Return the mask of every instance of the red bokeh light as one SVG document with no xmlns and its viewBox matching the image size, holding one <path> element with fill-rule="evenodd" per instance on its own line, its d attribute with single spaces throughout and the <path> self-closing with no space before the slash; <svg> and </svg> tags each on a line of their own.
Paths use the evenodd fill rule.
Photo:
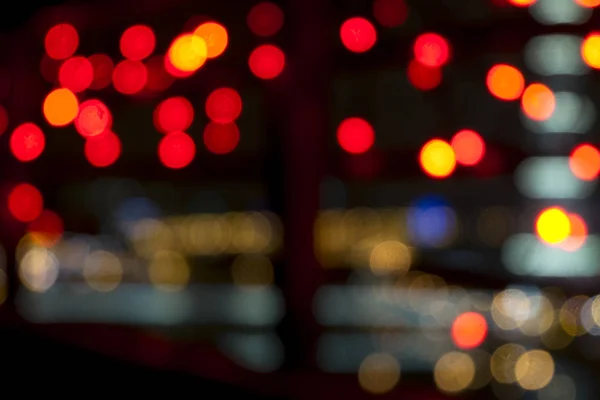
<svg viewBox="0 0 600 400">
<path fill-rule="evenodd" d="M 341 26 L 340 33 L 341 40 L 344 46 L 349 50 L 356 53 L 362 53 L 371 49 L 377 41 L 377 33 L 372 23 L 366 19 L 361 17 L 354 17 L 345 21 Z"/>
<path fill-rule="evenodd" d="M 196 152 L 196 146 L 192 138 L 184 132 L 174 132 L 166 135 L 160 142 L 158 152 L 161 163 L 165 166 L 172 169 L 180 169 L 189 165 L 194 159 Z"/>
<path fill-rule="evenodd" d="M 76 29 L 71 24 L 59 24 L 52 27 L 47 33 L 45 37 L 45 50 L 49 57 L 53 59 L 60 60 L 65 59 L 72 56 L 78 48 L 79 42 L 79 37 Z"/>
<path fill-rule="evenodd" d="M 194 116 L 194 110 L 192 104 L 184 97 L 178 96 L 163 100 L 155 109 L 154 116 L 154 123 L 157 130 L 163 133 L 167 133 L 179 131 L 179 132 L 187 130 L 193 122 Z"/>
<path fill-rule="evenodd" d="M 117 64 L 113 72 L 113 85 L 118 92 L 129 95 L 140 92 L 144 87 L 147 81 L 147 71 L 145 65 L 140 61 L 128 60 L 124 60 Z"/>
<path fill-rule="evenodd" d="M 337 139 L 341 148 L 347 152 L 353 154 L 359 154 L 364 153 L 370 149 L 373 145 L 375 140 L 375 132 L 371 125 L 363 119 L 355 117 L 351 117 L 346 119 L 339 124 L 337 131 Z"/>
<path fill-rule="evenodd" d="M 91 137 L 99 135 L 109 130 L 112 126 L 112 116 L 109 109 L 102 101 L 95 99 L 89 99 L 80 104 L 79 113 L 74 122 L 77 132 L 84 137 Z"/>
<path fill-rule="evenodd" d="M 403 0 L 375 0 L 373 3 L 373 14 L 375 18 L 382 26 L 390 28 L 396 27 L 402 25 L 406 20 L 408 16 L 408 8 Z"/>
<path fill-rule="evenodd" d="M 95 54 L 88 57 L 89 62 L 91 63 L 93 71 L 93 78 L 92 82 L 89 86 L 90 89 L 99 90 L 103 89 L 110 85 L 114 68 L 114 64 L 112 60 L 108 55 L 104 54 Z"/>
<path fill-rule="evenodd" d="M 451 144 L 455 154 L 457 163 L 467 166 L 472 166 L 478 164 L 484 156 L 485 152 L 485 142 L 477 132 L 468 129 L 464 129 L 456 133 L 452 139 Z"/>
<path fill-rule="evenodd" d="M 76 93 L 87 89 L 92 83 L 94 76 L 93 66 L 87 58 L 79 56 L 75 56 L 64 61 L 59 70 L 59 82 L 63 87 L 67 88 Z"/>
<path fill-rule="evenodd" d="M 284 14 L 280 7 L 273 3 L 269 2 L 261 2 L 252 7 L 247 17 L 247 23 L 251 31 L 256 35 L 262 37 L 267 37 L 275 35 L 281 28 L 284 22 Z"/>
<path fill-rule="evenodd" d="M 154 50 L 156 42 L 155 35 L 152 29 L 145 25 L 134 25 L 124 31 L 120 39 L 120 50 L 122 55 L 127 59 L 137 61 L 142 60 L 149 56 Z"/>
<path fill-rule="evenodd" d="M 98 136 L 89 137 L 86 141 L 84 148 L 84 154 L 91 165 L 101 168 L 110 166 L 117 161 L 121 153 L 121 142 L 118 136 L 112 132 L 108 131 Z"/>
<path fill-rule="evenodd" d="M 205 104 L 205 110 L 207 115 L 212 121 L 223 124 L 230 123 L 236 120 L 242 112 L 242 101 L 240 96 L 236 90 L 231 88 L 220 88 L 213 91 L 208 97 Z"/>
<path fill-rule="evenodd" d="M 52 247 L 60 240 L 64 232 L 64 224 L 62 218 L 54 212 L 49 210 L 43 210 L 39 216 L 28 225 L 28 231 L 32 239 L 37 245 L 45 247 Z"/>
<path fill-rule="evenodd" d="M 26 162 L 34 160 L 40 156 L 45 147 L 45 137 L 43 132 L 37 125 L 28 122 L 20 125 L 14 130 L 10 138 L 10 149 L 13 154 L 19 161 Z"/>
<path fill-rule="evenodd" d="M 481 345 L 487 336 L 488 330 L 488 326 L 486 320 L 481 314 L 474 312 L 465 312 L 457 317 L 453 323 L 451 330 L 451 335 L 454 342 L 457 347 L 464 350 L 473 349 Z"/>
<path fill-rule="evenodd" d="M 285 56 L 282 50 L 273 45 L 262 45 L 254 49 L 249 58 L 249 66 L 253 74 L 259 78 L 267 80 L 275 78 L 282 72 L 285 65 Z"/>
<path fill-rule="evenodd" d="M 0 105 L 0 135 L 4 134 L 8 128 L 9 120 L 8 112 L 4 106 Z"/>
<path fill-rule="evenodd" d="M 30 222 L 39 217 L 42 212 L 44 203 L 43 197 L 39 190 L 31 184 L 25 183 L 21 183 L 14 187 L 9 194 L 8 199 L 8 208 L 12 216 L 17 220 L 21 222 Z"/>
<path fill-rule="evenodd" d="M 210 122 L 205 127 L 203 135 L 203 140 L 207 149 L 214 154 L 222 155 L 232 152 L 238 145 L 240 138 L 240 133 L 236 123 L 219 124 L 221 123 Z"/>
<path fill-rule="evenodd" d="M 164 55 L 156 55 L 147 60 L 145 64 L 147 71 L 147 80 L 145 88 L 146 89 L 153 92 L 161 92 L 167 89 L 171 86 L 175 79 L 173 75 L 168 73 L 165 67 L 165 59 Z"/>
<path fill-rule="evenodd" d="M 426 66 L 415 60 L 412 60 L 409 65 L 407 71 L 409 82 L 416 88 L 420 90 L 426 91 L 434 89 L 438 87 L 442 80 L 442 72 L 440 68 Z"/>
<path fill-rule="evenodd" d="M 446 39 L 435 33 L 426 33 L 421 35 L 415 40 L 414 47 L 414 51 L 415 59 L 424 65 L 431 67 L 441 67 L 449 61 L 450 57 L 450 47 Z"/>
</svg>

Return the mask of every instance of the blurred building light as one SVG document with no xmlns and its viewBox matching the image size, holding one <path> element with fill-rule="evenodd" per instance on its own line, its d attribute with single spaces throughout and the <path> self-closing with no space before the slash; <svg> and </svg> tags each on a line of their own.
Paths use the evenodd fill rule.
<svg viewBox="0 0 600 400">
<path fill-rule="evenodd" d="M 589 67 L 585 65 L 580 54 L 580 50 L 582 43 L 581 37 L 572 35 L 562 34 L 554 34 L 550 35 L 543 35 L 537 36 L 528 41 L 524 50 L 524 57 L 527 67 L 537 74 L 545 76 L 556 75 L 582 75 L 589 72 Z"/>
<path fill-rule="evenodd" d="M 596 181 L 584 181 L 577 178 L 573 175 L 569 167 L 569 157 L 531 157 L 524 160 L 517 168 L 515 172 L 515 183 L 519 191 L 525 196 L 529 198 L 540 199 L 581 199 L 589 197 L 593 192 L 596 186 Z"/>
<path fill-rule="evenodd" d="M 522 121 L 525 127 L 533 132 L 542 134 L 547 133 L 571 133 L 580 134 L 587 133 L 592 127 L 596 120 L 596 110 L 593 102 L 586 96 L 571 92 L 558 92 L 554 94 L 555 102 L 555 107 L 553 113 L 547 119 L 536 121 L 522 114 Z"/>
<path fill-rule="evenodd" d="M 530 7 L 529 11 L 533 18 L 540 23 L 546 25 L 552 25 L 565 24 L 578 25 L 586 23 L 590 18 L 592 14 L 592 9 L 579 6 L 574 0 L 538 0 L 535 4 Z"/>
<path fill-rule="evenodd" d="M 585 244 L 579 249 L 573 252 L 566 251 L 559 247 L 548 246 L 543 243 L 534 234 L 519 234 L 511 237 L 506 241 L 502 249 L 502 260 L 506 268 L 515 275 L 549 277 L 588 277 L 600 275 L 600 265 L 597 261 L 600 257 L 600 239 L 596 236 L 588 236 Z M 565 265 L 570 266 L 565 269 Z"/>
</svg>

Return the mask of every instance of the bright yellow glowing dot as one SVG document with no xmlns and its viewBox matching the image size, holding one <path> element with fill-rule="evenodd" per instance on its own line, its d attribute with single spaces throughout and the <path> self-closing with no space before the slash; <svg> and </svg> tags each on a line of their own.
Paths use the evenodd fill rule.
<svg viewBox="0 0 600 400">
<path fill-rule="evenodd" d="M 508 343 L 498 348 L 493 354 L 490 361 L 490 367 L 492 375 L 499 383 L 508 384 L 514 383 L 517 379 L 515 372 L 515 367 L 518 360 L 526 351 L 524 347 L 518 344 Z"/>
<path fill-rule="evenodd" d="M 441 391 L 448 393 L 457 393 L 462 391 L 469 387 L 475 376 L 475 364 L 471 357 L 467 354 L 459 352 L 451 352 L 443 355 L 436 363 L 434 369 L 434 379 L 437 386 Z"/>
<path fill-rule="evenodd" d="M 521 101 L 521 107 L 525 115 L 529 118 L 536 121 L 545 121 L 551 117 L 556 107 L 556 100 L 554 94 L 550 88 L 540 83 L 533 83 L 527 87 L 523 93 Z"/>
<path fill-rule="evenodd" d="M 178 70 L 184 72 L 193 72 L 199 69 L 205 62 L 207 58 L 208 52 L 207 46 L 205 40 L 200 36 L 193 34 L 184 34 L 175 39 L 168 51 L 168 57 L 172 66 Z"/>
<path fill-rule="evenodd" d="M 385 353 L 372 354 L 366 357 L 361 364 L 359 369 L 358 376 L 359 382 L 362 388 L 366 391 L 375 394 L 381 394 L 386 393 L 392 390 L 400 380 L 400 366 L 395 357 Z"/>
<path fill-rule="evenodd" d="M 523 388 L 527 390 L 538 390 L 543 388 L 548 385 L 554 376 L 555 366 L 553 358 L 548 352 L 541 350 L 532 350 L 522 355 L 518 360 L 515 366 L 515 374 L 518 384 Z"/>
<path fill-rule="evenodd" d="M 451 145 L 448 143 L 440 139 L 432 139 L 424 145 L 420 153 L 420 164 L 424 172 L 428 175 L 434 178 L 446 178 L 452 174 L 456 166 L 456 157 Z"/>
<path fill-rule="evenodd" d="M 584 62 L 589 66 L 596 69 L 600 69 L 600 34 L 594 33 L 589 35 L 582 41 L 581 48 L 581 55 Z"/>
<path fill-rule="evenodd" d="M 228 44 L 228 35 L 227 31 L 223 25 L 213 22 L 202 23 L 194 32 L 194 35 L 197 35 L 204 39 L 207 47 L 207 58 L 214 58 L 222 54 L 225 50 Z"/>
<path fill-rule="evenodd" d="M 561 209 L 557 207 L 551 207 L 541 212 L 538 217 L 535 225 L 536 231 L 540 239 L 548 244 L 555 245 L 560 243 L 567 239 L 571 233 L 571 222 L 567 214 Z"/>
<path fill-rule="evenodd" d="M 64 126 L 69 124 L 77 117 L 79 110 L 79 104 L 76 96 L 71 90 L 64 88 L 52 90 L 46 97 L 43 104 L 43 112 L 44 116 L 50 125 L 55 126 Z"/>
</svg>

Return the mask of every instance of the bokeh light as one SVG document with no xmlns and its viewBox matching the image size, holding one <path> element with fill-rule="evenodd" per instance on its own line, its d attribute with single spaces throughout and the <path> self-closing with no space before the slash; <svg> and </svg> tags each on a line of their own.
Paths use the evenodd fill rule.
<svg viewBox="0 0 600 400">
<path fill-rule="evenodd" d="M 517 379 L 517 383 L 525 390 L 538 390 L 543 388 L 548 385 L 554 376 L 555 366 L 553 358 L 547 351 L 541 350 L 531 350 L 520 356 L 515 366 L 515 375 Z"/>
<path fill-rule="evenodd" d="M 445 178 L 451 175 L 454 171 L 456 167 L 456 156 L 452 147 L 452 146 L 445 141 L 440 139 L 432 139 L 425 144 L 421 150 L 419 157 L 420 166 L 427 175 L 434 178 Z"/>
<path fill-rule="evenodd" d="M 373 394 L 381 394 L 389 392 L 397 385 L 400 379 L 400 365 L 395 357 L 389 354 L 383 353 L 376 353 L 368 356 L 361 362 L 358 373 L 358 379 L 361 387 L 366 391 Z"/>
<path fill-rule="evenodd" d="M 485 143 L 479 134 L 473 130 L 465 129 L 456 133 L 451 140 L 451 145 L 456 157 L 456 161 L 460 164 L 467 166 L 472 166 L 478 164 L 483 159 L 485 152 Z"/>
<path fill-rule="evenodd" d="M 242 109 L 242 100 L 238 92 L 232 88 L 218 88 L 208 95 L 205 105 L 206 114 L 212 121 L 224 124 L 233 122 L 240 116 Z"/>
<path fill-rule="evenodd" d="M 424 65 L 431 67 L 442 67 L 450 60 L 450 46 L 445 38 L 436 33 L 425 33 L 418 36 L 414 43 L 413 48 L 415 59 Z"/>
<path fill-rule="evenodd" d="M 109 109 L 102 101 L 95 99 L 85 100 L 80 106 L 78 115 L 75 120 L 75 127 L 78 133 L 84 137 L 90 137 L 99 135 L 110 129 L 112 126 L 112 116 Z"/>
<path fill-rule="evenodd" d="M 340 33 L 341 41 L 346 48 L 352 52 L 359 53 L 363 53 L 371 49 L 375 44 L 377 40 L 377 33 L 372 23 L 367 19 L 360 17 L 354 17 L 345 21 L 341 26 Z"/>
<path fill-rule="evenodd" d="M 600 6 L 600 0 L 575 0 L 575 2 L 579 5 L 583 7 L 590 8 L 594 8 Z"/>
<path fill-rule="evenodd" d="M 556 107 L 556 100 L 553 91 L 545 85 L 540 83 L 535 83 L 528 86 L 523 93 L 521 103 L 522 110 L 527 117 L 536 121 L 544 121 L 551 117 Z"/>
<path fill-rule="evenodd" d="M 165 166 L 172 169 L 180 169 L 189 165 L 194 159 L 196 152 L 196 146 L 192 138 L 184 132 L 174 132 L 166 135 L 160 142 L 158 152 L 161 163 Z"/>
<path fill-rule="evenodd" d="M 232 152 L 238 145 L 240 138 L 240 133 L 236 123 L 229 123 L 223 124 L 214 122 L 210 122 L 206 126 L 203 133 L 203 141 L 205 146 L 211 153 L 220 155 Z"/>
<path fill-rule="evenodd" d="M 199 69 L 207 61 L 208 49 L 205 40 L 200 36 L 192 34 L 183 34 L 175 39 L 169 48 L 167 56 L 171 65 L 178 70 L 184 72 L 193 72 Z"/>
<path fill-rule="evenodd" d="M 76 29 L 70 24 L 63 23 L 53 26 L 46 34 L 44 43 L 46 52 L 49 57 L 56 60 L 61 60 L 72 56 L 78 48 L 79 42 L 79 37 Z"/>
<path fill-rule="evenodd" d="M 41 129 L 33 123 L 28 122 L 20 125 L 14 130 L 10 138 L 10 148 L 12 153 L 18 161 L 27 162 L 32 161 L 39 157 L 45 148 L 45 136 Z"/>
<path fill-rule="evenodd" d="M 87 58 L 79 56 L 68 58 L 63 62 L 59 70 L 58 76 L 59 82 L 64 88 L 67 88 L 76 93 L 80 92 L 88 88 L 91 84 L 94 78 L 94 70 L 92 64 Z"/>
<path fill-rule="evenodd" d="M 351 154 L 359 154 L 364 153 L 372 147 L 375 141 L 375 132 L 372 126 L 365 119 L 354 117 L 343 120 L 339 125 L 337 131 L 337 139 L 338 143 L 343 150 Z"/>
<path fill-rule="evenodd" d="M 43 114 L 48 123 L 53 126 L 64 126 L 70 124 L 77 116 L 79 112 L 79 103 L 77 98 L 70 89 L 63 88 L 52 90 L 46 97 L 43 104 Z"/>
<path fill-rule="evenodd" d="M 536 3 L 537 0 L 508 0 L 509 3 L 515 6 L 520 7 L 528 7 Z"/>
<path fill-rule="evenodd" d="M 154 32 L 149 26 L 143 25 L 135 25 L 126 29 L 121 36 L 119 44 L 121 53 L 124 57 L 130 60 L 139 61 L 144 59 L 151 55 L 155 48 L 156 40 Z"/>
<path fill-rule="evenodd" d="M 583 60 L 586 64 L 592 68 L 596 69 L 600 69 L 600 33 L 592 33 L 587 36 L 582 42 L 581 47 L 581 55 Z"/>
<path fill-rule="evenodd" d="M 474 312 L 467 312 L 460 315 L 453 321 L 451 332 L 452 339 L 456 346 L 461 349 L 472 349 L 481 345 L 487 336 L 488 328 L 486 320 L 481 314 Z"/>
<path fill-rule="evenodd" d="M 191 125 L 194 119 L 194 110 L 192 104 L 184 96 L 176 96 L 164 100 L 156 107 L 154 115 L 154 121 L 156 129 L 160 132 L 164 133 L 168 133 L 177 131 L 181 132 L 187 130 Z"/>
<path fill-rule="evenodd" d="M 219 56 L 226 50 L 228 43 L 228 32 L 224 26 L 215 22 L 208 22 L 202 24 L 195 29 L 194 34 L 204 39 L 207 49 L 207 58 L 214 58 Z"/>
<path fill-rule="evenodd" d="M 476 367 L 471 357 L 467 354 L 459 352 L 450 352 L 443 355 L 436 363 L 434 367 L 434 381 L 439 390 L 448 393 L 458 393 L 468 388 L 475 376 Z"/>
<path fill-rule="evenodd" d="M 249 58 L 249 66 L 252 73 L 259 78 L 266 80 L 273 79 L 280 75 L 284 68 L 285 64 L 285 56 L 282 50 L 273 45 L 267 44 L 259 46 L 253 50 Z"/>
<path fill-rule="evenodd" d="M 507 64 L 496 64 L 489 71 L 486 78 L 486 84 L 488 89 L 492 95 L 501 100 L 510 101 L 516 100 L 520 98 L 525 88 L 525 80 L 522 73 L 515 67 Z"/>
<path fill-rule="evenodd" d="M 267 37 L 275 35 L 282 27 L 284 22 L 284 14 L 279 6 L 271 2 L 262 2 L 253 6 L 249 12 L 247 18 L 247 24 L 251 31 L 256 35 L 262 37 Z"/>
<path fill-rule="evenodd" d="M 147 71 L 145 66 L 141 61 L 127 60 L 123 60 L 115 66 L 113 73 L 113 85 L 117 91 L 123 94 L 131 95 L 140 92 L 144 87 L 147 81 Z"/>
<path fill-rule="evenodd" d="M 589 181 L 596 179 L 600 172 L 600 152 L 597 148 L 590 144 L 581 144 L 573 149 L 569 157 L 569 167 L 574 176 L 582 180 Z"/>
<path fill-rule="evenodd" d="M 121 153 L 121 142 L 118 136 L 112 132 L 107 131 L 99 135 L 88 137 L 85 143 L 84 150 L 85 157 L 92 166 L 100 168 L 107 167 L 115 163 L 118 159 Z"/>
<path fill-rule="evenodd" d="M 562 209 L 558 207 L 552 207 L 541 211 L 536 220 L 535 227 L 536 232 L 539 238 L 544 242 L 551 245 L 555 245 L 560 243 L 567 239 L 571 233 L 571 222 L 566 212 Z"/>
<path fill-rule="evenodd" d="M 48 248 L 56 245 L 61 238 L 64 232 L 64 224 L 62 218 L 54 212 L 49 210 L 43 210 L 39 216 L 28 225 L 27 230 L 31 239 L 36 245 Z"/>
<path fill-rule="evenodd" d="M 17 220 L 21 222 L 30 222 L 39 217 L 43 210 L 44 202 L 42 195 L 38 189 L 32 185 L 27 183 L 22 183 L 17 185 L 10 191 L 7 202 L 8 208 L 12 216 Z"/>
<path fill-rule="evenodd" d="M 425 91 L 431 90 L 437 88 L 440 84 L 442 80 L 442 69 L 435 67 L 430 67 L 422 64 L 416 60 L 411 60 L 408 67 L 407 72 L 409 82 L 417 89 Z"/>
<path fill-rule="evenodd" d="M 408 8 L 404 1 L 405 0 L 375 0 L 373 3 L 373 7 L 372 11 L 374 17 L 382 26 L 390 28 L 396 27 L 402 25 L 406 20 L 408 16 Z"/>
<path fill-rule="evenodd" d="M 563 250 L 571 252 L 574 252 L 580 249 L 585 243 L 587 239 L 588 234 L 588 230 L 587 225 L 584 219 L 579 215 L 575 213 L 569 213 L 568 216 L 570 223 L 571 229 L 569 237 L 559 244 L 559 247 Z"/>
<path fill-rule="evenodd" d="M 93 72 L 93 79 L 88 88 L 95 90 L 100 90 L 105 88 L 109 86 L 112 80 L 112 76 L 114 67 L 114 64 L 110 56 L 100 53 L 91 55 L 88 59 L 92 66 Z"/>
</svg>

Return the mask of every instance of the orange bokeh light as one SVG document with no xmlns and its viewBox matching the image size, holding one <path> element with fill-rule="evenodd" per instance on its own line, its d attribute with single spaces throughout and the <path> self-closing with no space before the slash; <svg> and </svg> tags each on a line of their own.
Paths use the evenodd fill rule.
<svg viewBox="0 0 600 400">
<path fill-rule="evenodd" d="M 590 8 L 594 8 L 600 6 L 600 0 L 575 0 L 575 2 L 579 5 L 583 7 Z"/>
<path fill-rule="evenodd" d="M 94 79 L 94 70 L 92 64 L 86 57 L 77 56 L 68 59 L 64 61 L 59 70 L 59 83 L 64 87 L 76 93 L 88 89 Z"/>
<path fill-rule="evenodd" d="M 419 157 L 420 166 L 426 174 L 433 178 L 437 178 L 437 179 L 449 177 L 454 171 L 456 167 L 456 156 L 452 147 L 452 146 L 442 139 L 432 139 L 425 144 L 421 150 Z"/>
<path fill-rule="evenodd" d="M 556 245 L 565 241 L 570 235 L 572 230 L 571 221 L 566 212 L 561 207 L 550 207 L 539 213 L 535 223 L 535 230 L 540 240 L 550 245 Z"/>
<path fill-rule="evenodd" d="M 374 46 L 377 40 L 377 33 L 372 23 L 367 19 L 360 17 L 354 17 L 345 21 L 341 26 L 340 33 L 341 41 L 346 48 L 352 52 L 361 53 L 368 51 Z"/>
<path fill-rule="evenodd" d="M 585 38 L 582 42 L 581 47 L 581 56 L 583 60 L 586 64 L 592 68 L 596 69 L 600 69 L 600 34 L 596 33 L 592 33 Z"/>
<path fill-rule="evenodd" d="M 273 45 L 265 44 L 267 45 L 262 45 L 253 50 L 249 58 L 249 67 L 253 74 L 259 78 L 266 80 L 273 79 L 280 75 L 284 68 L 285 64 L 285 56 L 282 50 Z"/>
<path fill-rule="evenodd" d="M 487 320 L 481 314 L 474 312 L 465 312 L 457 317 L 452 324 L 451 333 L 452 339 L 457 347 L 464 350 L 473 349 L 481 345 L 487 336 L 488 330 Z"/>
<path fill-rule="evenodd" d="M 242 100 L 238 92 L 232 88 L 218 88 L 212 92 L 207 98 L 205 105 L 205 110 L 207 115 L 212 121 L 223 124 L 235 121 L 241 113 L 242 109 Z"/>
<path fill-rule="evenodd" d="M 559 247 L 566 251 L 573 252 L 578 250 L 585 244 L 588 234 L 588 230 L 587 225 L 584 219 L 579 215 L 571 212 L 568 216 L 570 222 L 571 228 L 570 236 L 560 243 Z"/>
<path fill-rule="evenodd" d="M 483 159 L 485 152 L 485 143 L 479 134 L 473 130 L 465 129 L 456 133 L 452 139 L 451 144 L 455 154 L 457 163 L 467 166 L 472 166 L 478 164 Z"/>
<path fill-rule="evenodd" d="M 26 162 L 32 161 L 39 157 L 45 148 L 45 136 L 41 129 L 33 123 L 28 122 L 20 125 L 14 130 L 10 138 L 10 149 L 13 154 L 19 161 Z"/>
<path fill-rule="evenodd" d="M 429 67 L 441 67 L 449 61 L 450 57 L 450 46 L 447 40 L 439 34 L 433 33 L 423 33 L 414 41 L 413 49 L 416 60 Z"/>
<path fill-rule="evenodd" d="M 351 117 L 342 121 L 338 127 L 337 132 L 337 139 L 338 143 L 343 150 L 351 154 L 361 154 L 366 152 L 373 146 L 375 139 L 375 132 L 370 123 L 361 118 Z"/>
<path fill-rule="evenodd" d="M 528 7 L 534 4 L 538 0 L 508 0 L 509 3 L 515 6 L 520 7 Z"/>
<path fill-rule="evenodd" d="M 113 85 L 118 92 L 128 95 L 136 94 L 143 89 L 147 81 L 147 71 L 145 66 L 141 61 L 127 60 L 123 60 L 115 66 L 113 73 Z"/>
<path fill-rule="evenodd" d="M 108 167 L 117 161 L 121 153 L 121 142 L 118 136 L 112 132 L 106 130 L 103 134 L 87 138 L 84 148 L 84 153 L 89 163 L 94 166 L 100 168 Z"/>
<path fill-rule="evenodd" d="M 166 135 L 160 142 L 158 152 L 161 163 L 165 166 L 172 169 L 180 169 L 189 165 L 194 159 L 196 152 L 196 146 L 192 138 L 184 132 L 174 132 Z"/>
<path fill-rule="evenodd" d="M 247 23 L 251 31 L 256 35 L 262 37 L 267 37 L 275 35 L 281 28 L 284 22 L 284 14 L 280 7 L 273 3 L 269 2 L 262 2 L 253 6 L 247 17 Z"/>
<path fill-rule="evenodd" d="M 171 65 L 178 70 L 184 72 L 193 72 L 199 69 L 206 62 L 208 51 L 205 40 L 200 36 L 193 34 L 183 34 L 175 39 L 169 48 L 167 56 Z"/>
<path fill-rule="evenodd" d="M 17 220 L 21 222 L 30 222 L 39 217 L 43 210 L 44 200 L 42 195 L 38 189 L 32 185 L 27 183 L 21 183 L 14 187 L 9 194 L 7 205 L 12 216 Z"/>
<path fill-rule="evenodd" d="M 166 99 L 159 103 L 155 110 L 154 119 L 155 126 L 158 131 L 164 133 L 176 132 L 177 131 L 181 132 L 187 130 L 192 124 L 194 117 L 194 110 L 192 104 L 185 97 L 179 96 Z"/>
<path fill-rule="evenodd" d="M 516 100 L 521 97 L 525 87 L 525 80 L 521 72 L 516 67 L 505 64 L 497 64 L 492 67 L 487 74 L 486 83 L 487 87 L 491 94 L 499 99 L 507 101 Z"/>
<path fill-rule="evenodd" d="M 121 53 L 124 57 L 130 60 L 139 61 L 144 59 L 151 55 L 155 48 L 156 40 L 154 32 L 149 26 L 143 25 L 135 25 L 126 29 L 121 36 L 119 45 Z"/>
<path fill-rule="evenodd" d="M 590 181 L 597 178 L 600 173 L 600 152 L 597 148 L 590 144 L 582 144 L 574 148 L 569 157 L 569 166 L 574 176 L 582 180 Z"/>
<path fill-rule="evenodd" d="M 72 56 L 78 48 L 79 42 L 79 37 L 76 29 L 71 24 L 59 24 L 52 27 L 46 34 L 44 43 L 46 52 L 50 58 L 57 60 L 65 59 Z"/>
<path fill-rule="evenodd" d="M 540 83 L 533 83 L 526 88 L 522 95 L 521 104 L 522 109 L 525 115 L 531 119 L 537 121 L 544 121 L 551 117 L 556 107 L 556 102 L 554 94 L 550 88 Z"/>
<path fill-rule="evenodd" d="M 75 120 L 75 126 L 78 133 L 86 138 L 96 136 L 110 130 L 112 123 L 112 116 L 109 109 L 102 101 L 95 99 L 89 99 L 80 104 L 80 110 Z"/>
<path fill-rule="evenodd" d="M 240 131 L 235 123 L 220 124 L 220 123 L 211 122 L 206 125 L 203 134 L 203 141 L 205 146 L 211 153 L 221 155 L 231 153 L 237 146 L 240 139 Z"/>
<path fill-rule="evenodd" d="M 54 212 L 49 210 L 43 210 L 39 216 L 36 219 L 29 223 L 27 230 L 30 235 L 32 240 L 39 246 L 46 247 L 46 248 L 54 246 L 61 238 L 64 232 L 64 224 L 62 218 Z"/>
<path fill-rule="evenodd" d="M 416 60 L 411 60 L 407 70 L 407 73 L 409 81 L 414 87 L 420 90 L 426 91 L 434 89 L 439 86 L 442 80 L 442 72 L 440 68 L 434 67 L 429 67 L 422 64 Z"/>
<path fill-rule="evenodd" d="M 52 90 L 46 97 L 43 104 L 43 112 L 44 116 L 50 125 L 55 126 L 64 126 L 70 124 L 76 118 L 79 111 L 79 103 L 77 98 L 70 89 L 63 88 Z"/>
<path fill-rule="evenodd" d="M 204 39 L 207 49 L 207 58 L 213 58 L 217 57 L 223 53 L 227 47 L 228 43 L 228 34 L 226 28 L 221 24 L 214 22 L 208 22 L 202 24 L 195 29 L 194 34 Z"/>
<path fill-rule="evenodd" d="M 93 72 L 93 79 L 89 87 L 90 89 L 97 90 L 103 89 L 108 86 L 109 86 L 112 80 L 112 76 L 114 67 L 114 64 L 112 60 L 108 55 L 104 54 L 95 54 L 88 57 L 88 59 L 92 66 Z"/>
</svg>

